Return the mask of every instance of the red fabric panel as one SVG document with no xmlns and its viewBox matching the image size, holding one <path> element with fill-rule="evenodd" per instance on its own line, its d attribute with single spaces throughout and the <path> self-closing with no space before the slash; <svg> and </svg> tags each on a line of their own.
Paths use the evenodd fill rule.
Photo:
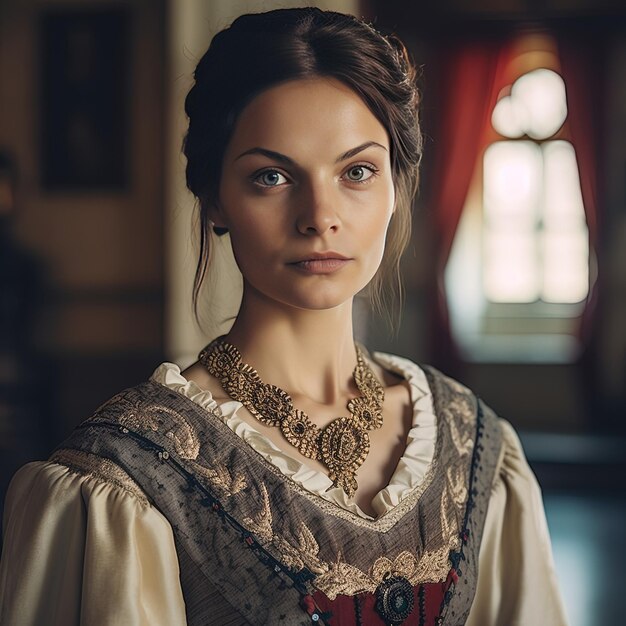
<svg viewBox="0 0 626 626">
<path fill-rule="evenodd" d="M 414 607 L 408 618 L 403 622 L 403 626 L 433 626 L 438 615 L 444 596 L 444 592 L 450 584 L 450 576 L 445 583 L 427 583 L 423 585 L 424 591 L 425 621 L 420 622 L 419 598 L 420 586 L 415 586 L 413 590 L 414 598 Z M 331 601 L 322 593 L 318 591 L 313 596 L 317 607 L 324 612 L 331 612 L 332 616 L 328 621 L 329 626 L 357 626 L 355 607 L 355 601 L 353 596 L 341 595 L 337 596 L 335 600 Z M 363 593 L 359 595 L 361 610 L 361 623 L 365 626 L 385 626 L 385 623 L 375 610 L 376 598 L 373 593 Z"/>
</svg>

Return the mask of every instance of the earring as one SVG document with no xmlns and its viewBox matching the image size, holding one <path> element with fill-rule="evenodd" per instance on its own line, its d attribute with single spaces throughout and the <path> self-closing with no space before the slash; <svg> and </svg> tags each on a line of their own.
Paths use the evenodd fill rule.
<svg viewBox="0 0 626 626">
<path fill-rule="evenodd" d="M 228 228 L 214 225 L 213 227 L 213 231 L 216 235 L 221 237 L 227 233 L 228 233 Z"/>
</svg>

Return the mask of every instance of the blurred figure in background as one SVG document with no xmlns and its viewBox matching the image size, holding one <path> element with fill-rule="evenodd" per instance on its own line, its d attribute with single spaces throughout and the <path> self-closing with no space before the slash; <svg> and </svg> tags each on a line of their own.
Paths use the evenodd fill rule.
<svg viewBox="0 0 626 626">
<path fill-rule="evenodd" d="M 41 400 L 45 395 L 36 364 L 34 341 L 34 327 L 41 296 L 41 268 L 36 256 L 15 238 L 14 229 L 17 206 L 17 169 L 14 159 L 7 151 L 0 150 L 0 481 L 0 493 L 4 493 L 7 479 L 19 465 L 41 452 L 42 433 L 41 424 Z"/>
<path fill-rule="evenodd" d="M 21 368 L 32 352 L 32 330 L 40 292 L 40 268 L 35 256 L 16 239 L 13 229 L 16 212 L 17 172 L 16 165 L 8 152 L 0 150 L 0 283 L 2 296 L 0 302 L 0 379 L 3 385 L 22 376 Z"/>
</svg>

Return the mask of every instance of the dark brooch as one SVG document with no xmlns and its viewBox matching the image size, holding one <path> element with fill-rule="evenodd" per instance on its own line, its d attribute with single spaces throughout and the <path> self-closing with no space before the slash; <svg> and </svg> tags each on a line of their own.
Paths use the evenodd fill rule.
<svg viewBox="0 0 626 626">
<path fill-rule="evenodd" d="M 383 580 L 378 586 L 375 593 L 376 597 L 376 610 L 388 626 L 395 626 L 401 624 L 411 613 L 414 607 L 413 588 L 406 578 L 399 576 L 390 577 Z"/>
</svg>

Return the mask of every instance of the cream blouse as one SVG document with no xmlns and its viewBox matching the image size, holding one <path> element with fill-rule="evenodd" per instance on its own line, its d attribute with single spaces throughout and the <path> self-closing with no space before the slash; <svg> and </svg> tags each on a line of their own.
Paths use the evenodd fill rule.
<svg viewBox="0 0 626 626">
<path fill-rule="evenodd" d="M 0 565 L 0 625 L 23 626 L 116 626 L 121 625 L 177 626 L 186 624 L 184 601 L 179 580 L 179 568 L 171 525 L 157 509 L 123 489 L 94 476 L 76 474 L 63 465 L 49 462 L 33 462 L 23 467 L 14 477 L 7 495 L 3 528 L 4 545 Z M 540 489 L 527 463 L 515 431 L 508 422 L 500 420 L 505 440 L 494 480 L 479 557 L 479 580 L 468 626 L 525 626 L 531 624 L 561 626 L 567 623 L 555 573 Z M 375 495 L 372 505 L 378 516 L 390 510 L 422 482 L 434 455 L 437 423 L 431 393 L 423 370 L 408 360 L 378 353 L 373 356 L 383 367 L 405 376 L 410 386 L 414 422 L 407 438 L 407 447 L 387 487 Z M 310 468 L 283 452 L 239 416 L 241 403 L 230 400 L 218 406 L 210 394 L 182 376 L 177 365 L 164 362 L 151 378 L 210 410 L 218 410 L 228 427 L 287 476 L 312 492 L 363 517 L 370 518 L 322 473 Z"/>
</svg>

